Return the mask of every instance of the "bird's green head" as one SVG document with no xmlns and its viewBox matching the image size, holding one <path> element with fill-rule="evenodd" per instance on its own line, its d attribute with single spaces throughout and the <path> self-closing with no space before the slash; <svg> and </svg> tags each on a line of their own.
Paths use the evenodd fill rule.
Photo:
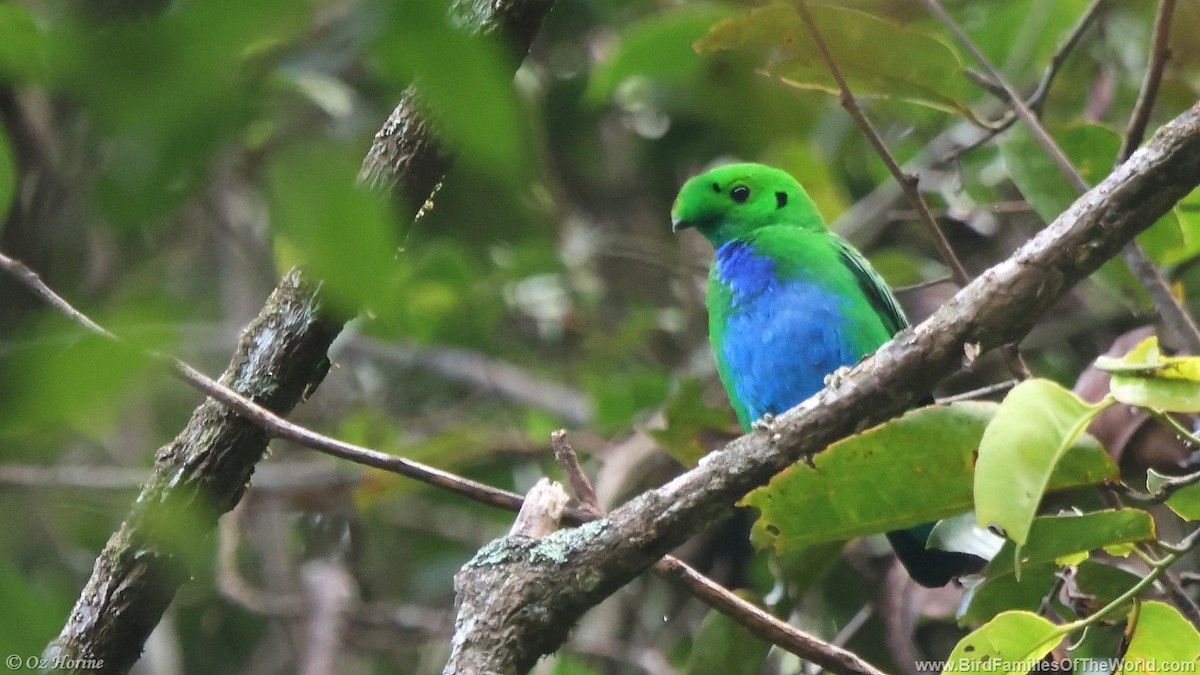
<svg viewBox="0 0 1200 675">
<path fill-rule="evenodd" d="M 798 182 L 785 171 L 758 163 L 735 163 L 716 167 L 689 179 L 680 189 L 671 212 L 673 232 L 693 226 L 716 246 L 750 236 L 756 229 L 768 225 L 789 224 L 812 230 L 824 230 L 825 226 L 814 203 Z"/>
</svg>

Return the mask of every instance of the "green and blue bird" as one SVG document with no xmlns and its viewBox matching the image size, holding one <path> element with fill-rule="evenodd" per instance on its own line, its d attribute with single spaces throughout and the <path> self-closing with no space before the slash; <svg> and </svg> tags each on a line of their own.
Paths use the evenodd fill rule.
<svg viewBox="0 0 1200 675">
<path fill-rule="evenodd" d="M 689 179 L 681 188 L 671 213 L 673 230 L 696 228 L 716 249 L 709 276 L 706 303 L 709 316 L 709 335 L 721 379 L 743 430 L 749 431 L 756 420 L 785 412 L 823 388 L 827 376 L 874 351 L 909 324 L 904 313 L 882 277 L 856 248 L 828 229 L 811 198 L 792 176 L 781 170 L 754 162 L 720 166 Z M 925 548 L 932 524 L 887 533 L 894 550 L 914 581 L 926 586 L 942 586 L 955 577 L 981 569 L 984 561 L 974 555 Z"/>
</svg>

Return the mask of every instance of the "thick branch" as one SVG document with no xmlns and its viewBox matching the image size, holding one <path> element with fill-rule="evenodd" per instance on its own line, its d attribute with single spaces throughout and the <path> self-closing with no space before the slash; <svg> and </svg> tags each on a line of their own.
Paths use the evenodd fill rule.
<svg viewBox="0 0 1200 675">
<path fill-rule="evenodd" d="M 779 418 L 771 432 L 754 432 L 707 456 L 701 465 L 660 488 L 641 495 L 599 520 L 513 548 L 485 547 L 467 568 L 487 567 L 495 572 L 494 583 L 521 587 L 510 604 L 493 606 L 504 634 L 494 636 L 505 648 L 494 650 L 487 670 L 499 673 L 524 672 L 542 655 L 557 650 L 580 615 L 708 524 L 730 512 L 733 502 L 792 463 L 822 450 L 833 441 L 889 418 L 931 391 L 938 381 L 958 369 L 967 344 L 988 350 L 1019 339 L 1073 285 L 1096 269 L 1200 183 L 1200 104 L 1161 129 L 1149 143 L 1012 256 L 977 278 L 924 323 L 905 331 L 852 370 L 835 388 L 824 390 Z"/>
<path fill-rule="evenodd" d="M 266 450 L 268 435 L 262 428 L 209 398 L 195 411 L 184 430 L 156 454 L 155 469 L 119 530 L 112 536 L 96 562 L 92 574 L 60 635 L 46 648 L 49 661 L 87 659 L 104 664 L 99 672 L 125 672 L 140 655 L 143 643 L 171 601 L 177 588 L 189 578 L 191 542 L 213 530 L 217 517 L 231 508 L 240 498 L 256 464 Z M 341 328 L 321 317 L 314 293 L 295 271 L 283 279 L 260 314 L 245 331 L 221 382 L 275 413 L 286 414 L 322 379 L 328 367 L 325 350 Z"/>
</svg>

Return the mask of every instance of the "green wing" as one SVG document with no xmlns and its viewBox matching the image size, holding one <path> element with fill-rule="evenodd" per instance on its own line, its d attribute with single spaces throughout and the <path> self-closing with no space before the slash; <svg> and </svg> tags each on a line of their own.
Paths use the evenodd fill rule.
<svg viewBox="0 0 1200 675">
<path fill-rule="evenodd" d="M 890 335 L 894 335 L 909 325 L 905 314 L 887 284 L 865 257 L 846 240 L 836 235 L 831 235 L 841 260 L 854 275 L 867 300 L 883 322 Z"/>
</svg>

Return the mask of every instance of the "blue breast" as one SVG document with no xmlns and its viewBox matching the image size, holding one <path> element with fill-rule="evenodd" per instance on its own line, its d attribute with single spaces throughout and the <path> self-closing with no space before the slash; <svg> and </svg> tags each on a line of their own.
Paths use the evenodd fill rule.
<svg viewBox="0 0 1200 675">
<path fill-rule="evenodd" d="M 825 376 L 839 367 L 855 363 L 862 355 L 855 350 L 845 312 L 845 301 L 813 275 L 801 274 L 794 278 L 782 279 L 777 275 L 774 262 L 755 253 L 751 246 L 742 242 L 732 242 L 717 249 L 716 268 L 718 279 L 732 291 L 732 308 L 727 318 L 720 356 L 725 364 L 726 387 L 736 393 L 746 411 L 745 425 L 767 413 L 780 414 L 807 398 L 823 387 Z"/>
</svg>

